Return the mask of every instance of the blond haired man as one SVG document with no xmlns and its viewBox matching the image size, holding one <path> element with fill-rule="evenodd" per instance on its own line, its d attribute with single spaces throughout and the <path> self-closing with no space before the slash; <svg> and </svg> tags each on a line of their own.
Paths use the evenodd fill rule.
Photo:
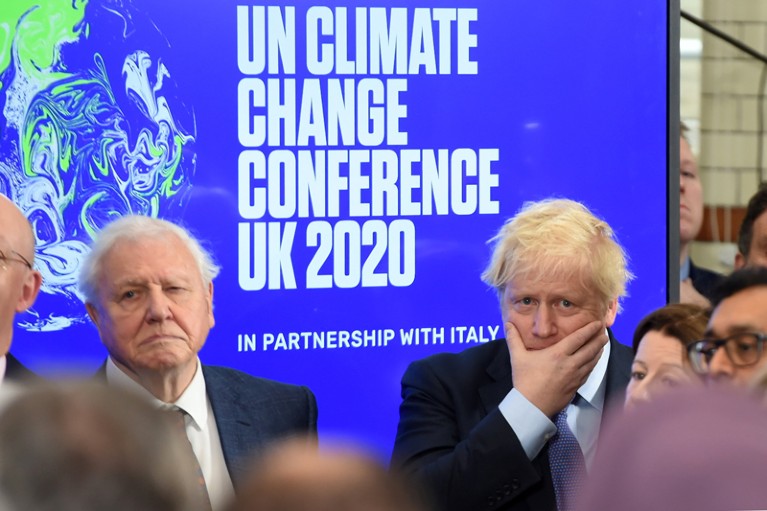
<svg viewBox="0 0 767 511">
<path fill-rule="evenodd" d="M 498 233 L 491 262 L 482 278 L 498 292 L 506 337 L 456 354 L 439 354 L 411 364 L 403 378 L 399 426 L 393 454 L 393 465 L 414 473 L 433 494 L 440 510 L 541 510 L 568 509 L 595 450 L 603 409 L 610 400 L 622 401 L 632 358 L 629 348 L 618 343 L 610 332 L 630 275 L 623 250 L 615 240 L 611 227 L 579 203 L 561 198 L 526 204 Z"/>
</svg>

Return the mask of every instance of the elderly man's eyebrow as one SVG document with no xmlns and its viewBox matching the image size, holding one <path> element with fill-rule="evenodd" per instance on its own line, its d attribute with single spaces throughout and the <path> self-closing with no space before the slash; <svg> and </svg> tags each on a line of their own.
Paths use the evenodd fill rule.
<svg viewBox="0 0 767 511">
<path fill-rule="evenodd" d="M 132 277 L 130 278 L 121 279 L 115 282 L 115 285 L 119 286 L 132 285 L 138 285 L 145 284 L 147 280 L 139 278 Z"/>
</svg>

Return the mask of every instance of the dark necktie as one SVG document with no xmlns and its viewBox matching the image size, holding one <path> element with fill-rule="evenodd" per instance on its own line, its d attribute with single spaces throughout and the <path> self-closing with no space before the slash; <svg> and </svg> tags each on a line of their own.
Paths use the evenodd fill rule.
<svg viewBox="0 0 767 511">
<path fill-rule="evenodd" d="M 186 432 L 186 419 L 187 413 L 183 410 L 177 407 L 173 407 L 170 411 L 172 419 L 178 433 L 182 438 L 182 444 L 185 448 L 194 472 L 196 475 L 195 487 L 198 492 L 198 499 L 199 505 L 197 509 L 200 511 L 211 511 L 211 504 L 203 472 Z"/>
<path fill-rule="evenodd" d="M 567 421 L 567 409 L 560 412 L 555 418 L 555 424 L 558 430 L 549 443 L 549 462 L 556 495 L 557 507 L 558 511 L 570 511 L 574 506 L 574 501 L 581 488 L 585 474 L 585 463 L 583 454 L 576 438 L 568 426 Z"/>
</svg>

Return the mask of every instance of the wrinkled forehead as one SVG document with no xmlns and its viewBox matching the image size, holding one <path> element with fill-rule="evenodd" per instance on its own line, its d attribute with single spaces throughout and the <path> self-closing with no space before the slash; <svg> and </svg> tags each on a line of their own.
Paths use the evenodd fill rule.
<svg viewBox="0 0 767 511">
<path fill-rule="evenodd" d="M 101 277 L 111 279 L 115 277 L 148 272 L 156 274 L 171 275 L 186 275 L 190 278 L 202 278 L 199 267 L 191 251 L 179 237 L 171 233 L 160 235 L 150 235 L 133 238 L 126 237 L 115 240 L 111 247 L 101 256 L 100 267 Z"/>
<path fill-rule="evenodd" d="M 600 295 L 589 273 L 562 269 L 558 271 L 533 270 L 513 276 L 505 285 L 505 292 L 512 295 L 522 294 L 555 296 L 571 300 L 601 302 Z"/>
<path fill-rule="evenodd" d="M 4 201 L 0 205 L 0 248 L 4 251 L 11 249 L 19 252 L 28 257 L 33 256 L 35 243 L 31 225 L 19 210 L 11 203 Z"/>
<path fill-rule="evenodd" d="M 13 240 L 9 239 L 8 233 L 7 231 L 0 234 L 0 250 L 6 253 L 9 251 L 14 249 L 15 244 Z"/>
<path fill-rule="evenodd" d="M 580 267 L 564 264 L 547 264 L 544 261 L 542 265 L 536 266 L 531 266 L 512 276 L 506 284 L 516 287 L 522 286 L 529 287 L 557 284 L 577 292 L 596 293 L 596 288 L 593 277 L 590 272 Z"/>
</svg>

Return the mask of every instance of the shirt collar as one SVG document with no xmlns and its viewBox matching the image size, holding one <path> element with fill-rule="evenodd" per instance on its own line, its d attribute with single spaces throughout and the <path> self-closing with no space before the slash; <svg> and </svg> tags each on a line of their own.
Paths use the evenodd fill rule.
<svg viewBox="0 0 767 511">
<path fill-rule="evenodd" d="M 605 379 L 610 352 L 611 346 L 608 340 L 596 365 L 583 385 L 578 390 L 577 394 L 592 406 L 601 412 L 603 410 L 605 391 Z M 605 329 L 605 334 L 609 337 L 609 333 Z"/>
<path fill-rule="evenodd" d="M 208 415 L 206 391 L 206 386 L 199 359 L 198 358 L 195 374 L 190 384 L 181 395 L 174 404 L 179 408 L 183 410 L 192 418 L 197 430 L 202 430 L 206 427 L 208 419 Z"/>
<path fill-rule="evenodd" d="M 690 277 L 690 269 L 691 261 L 689 257 L 684 260 L 684 261 L 680 266 L 680 282 L 685 280 Z"/>
<path fill-rule="evenodd" d="M 167 409 L 171 404 L 181 409 L 190 416 L 196 429 L 201 430 L 205 428 L 207 424 L 208 416 L 206 386 L 199 359 L 197 361 L 197 365 L 194 376 L 191 382 L 178 399 L 173 403 L 166 403 L 158 399 L 115 364 L 110 356 L 107 361 L 106 370 L 107 382 L 111 385 L 118 386 L 149 400 L 155 407 Z"/>
</svg>

